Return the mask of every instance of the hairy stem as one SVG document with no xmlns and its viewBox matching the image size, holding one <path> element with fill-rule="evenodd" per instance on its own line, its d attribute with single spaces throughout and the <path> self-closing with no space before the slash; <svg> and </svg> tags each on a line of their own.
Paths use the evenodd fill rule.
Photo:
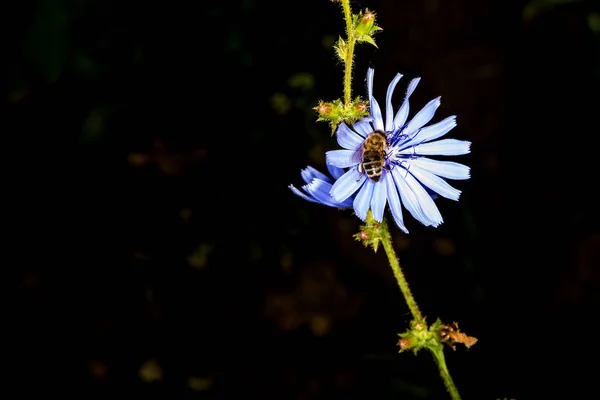
<svg viewBox="0 0 600 400">
<path fill-rule="evenodd" d="M 392 246 L 391 237 L 387 223 L 384 218 L 381 225 L 381 232 L 380 239 L 389 261 L 391 267 L 398 284 L 412 315 L 414 320 L 419 323 L 425 323 L 424 319 L 415 300 L 400 266 L 399 260 Z M 432 350 L 435 361 L 447 390 L 451 396 L 452 400 L 459 400 L 461 399 L 453 380 L 450 375 L 446 365 L 442 347 Z"/>
<path fill-rule="evenodd" d="M 450 375 L 445 362 L 445 359 L 442 348 L 436 351 L 432 351 L 433 357 L 440 372 L 440 375 L 445 385 L 448 392 L 453 400 L 461 400 L 461 398 L 456 387 L 452 378 Z"/>
<path fill-rule="evenodd" d="M 346 58 L 344 62 L 345 69 L 344 74 L 344 100 L 345 104 L 349 104 L 352 96 L 352 82 L 353 62 L 355 42 L 354 28 L 352 22 L 352 15 L 350 5 L 350 0 L 341 0 L 344 13 L 344 18 L 346 23 L 347 45 L 347 49 Z"/>
<path fill-rule="evenodd" d="M 382 227 L 381 242 L 388 258 L 395 277 L 402 293 L 414 319 L 418 322 L 423 322 L 423 318 L 405 277 L 403 273 L 397 256 L 392 246 L 391 239 L 391 235 L 390 235 L 386 220 L 382 220 Z"/>
</svg>

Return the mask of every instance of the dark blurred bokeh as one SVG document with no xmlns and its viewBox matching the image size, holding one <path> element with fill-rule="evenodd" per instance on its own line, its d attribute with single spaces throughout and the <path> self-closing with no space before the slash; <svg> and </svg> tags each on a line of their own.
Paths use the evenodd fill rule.
<svg viewBox="0 0 600 400">
<path fill-rule="evenodd" d="M 41 0 L 12 4 L 7 12 L 5 147 L 9 167 L 8 213 L 17 221 L 9 236 L 21 243 L 5 268 L 17 270 L 19 292 L 8 300 L 17 319 L 7 327 L 17 338 L 7 343 L 8 369 L 16 374 L 20 399 L 40 395 L 85 398 L 133 398 L 390 399 L 448 399 L 429 353 L 397 354 L 397 333 L 406 330 L 410 316 L 382 251 L 376 254 L 351 238 L 361 224 L 351 213 L 308 203 L 290 193 L 287 184 L 301 185 L 300 169 L 310 164 L 324 171 L 324 151 L 338 147 L 326 124 L 314 122 L 316 102 L 341 97 L 343 68 L 333 55 L 332 44 L 345 31 L 340 6 L 329 1 L 282 2 L 251 0 L 207 3 L 86 0 Z M 365 44 L 357 47 L 354 94 L 365 96 L 364 76 L 369 65 L 375 68 L 375 95 L 381 98 L 395 72 L 424 78 L 412 98 L 412 112 L 436 96 L 443 96 L 435 121 L 455 113 L 459 123 L 449 136 L 473 142 L 471 154 L 456 160 L 472 166 L 472 179 L 454 185 L 464 192 L 459 202 L 437 201 L 446 222 L 437 229 L 423 227 L 408 217 L 408 237 L 394 228 L 394 244 L 420 307 L 430 320 L 458 321 L 462 330 L 480 339 L 476 346 L 446 352 L 448 365 L 464 399 L 541 398 L 587 399 L 597 391 L 596 320 L 600 303 L 600 219 L 596 207 L 600 53 L 600 10 L 592 0 L 511 2 L 498 0 L 412 1 L 375 0 L 353 4 L 354 10 L 374 9 L 384 30 L 376 36 L 379 49 Z"/>
</svg>

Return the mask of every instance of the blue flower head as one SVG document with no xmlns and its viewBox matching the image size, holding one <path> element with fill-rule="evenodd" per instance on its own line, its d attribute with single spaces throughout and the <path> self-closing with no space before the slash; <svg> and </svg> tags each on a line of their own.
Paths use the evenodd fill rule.
<svg viewBox="0 0 600 400">
<path fill-rule="evenodd" d="M 380 106 L 372 94 L 374 70 L 368 69 L 367 84 L 371 115 L 354 123 L 352 129 L 342 122 L 336 132 L 338 144 L 344 149 L 326 152 L 327 163 L 336 181 L 316 184 L 309 190 L 309 183 L 304 187 L 312 197 L 295 192 L 308 200 L 336 206 L 347 206 L 351 203 L 357 216 L 364 221 L 370 208 L 374 220 L 381 222 L 387 203 L 398 227 L 407 233 L 402 212 L 402 205 L 416 219 L 426 226 L 438 226 L 444 221 L 432 197 L 438 195 L 457 201 L 461 192 L 448 184 L 445 179 L 464 180 L 470 178 L 470 168 L 456 162 L 435 160 L 427 156 L 452 156 L 470 153 L 470 142 L 453 139 L 436 140 L 443 136 L 456 126 L 456 116 L 451 116 L 437 123 L 427 126 L 440 104 L 440 97 L 433 99 L 409 120 L 409 98 L 421 79 L 413 79 L 409 84 L 403 103 L 394 116 L 391 99 L 394 90 L 402 75 L 398 73 L 387 88 L 385 121 Z M 364 145 L 372 142 L 373 135 L 386 138 L 379 151 L 374 153 Z M 319 191 L 329 188 L 330 199 Z M 314 176 L 312 182 L 321 181 L 322 177 Z"/>
<path fill-rule="evenodd" d="M 307 168 L 301 171 L 301 175 L 306 184 L 302 186 L 303 192 L 292 185 L 288 186 L 294 193 L 308 201 L 339 208 L 351 208 L 353 203 L 351 198 L 348 198 L 340 202 L 335 202 L 331 196 L 330 193 L 334 180 L 310 166 L 307 166 Z M 329 164 L 327 166 L 330 173 L 335 180 L 344 174 L 344 170 Z"/>
</svg>

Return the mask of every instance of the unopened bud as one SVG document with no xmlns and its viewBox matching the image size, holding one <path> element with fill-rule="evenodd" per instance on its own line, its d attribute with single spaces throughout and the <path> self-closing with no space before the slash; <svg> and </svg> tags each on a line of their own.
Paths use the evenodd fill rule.
<svg viewBox="0 0 600 400">
<path fill-rule="evenodd" d="M 356 28 L 356 32 L 360 35 L 365 35 L 371 33 L 374 25 L 375 18 L 375 14 L 367 10 L 362 16 Z"/>
<path fill-rule="evenodd" d="M 400 348 L 399 352 L 402 352 L 411 349 L 415 350 L 415 346 L 417 342 L 416 342 L 414 337 L 410 336 L 400 338 L 397 344 Z"/>
<path fill-rule="evenodd" d="M 356 108 L 358 112 L 363 113 L 367 111 L 367 107 L 366 103 L 362 102 L 361 102 L 357 104 L 356 103 Z"/>
<path fill-rule="evenodd" d="M 332 108 L 331 104 L 327 103 L 319 103 L 318 107 L 317 108 L 317 112 L 321 115 L 329 115 L 331 112 Z"/>
</svg>

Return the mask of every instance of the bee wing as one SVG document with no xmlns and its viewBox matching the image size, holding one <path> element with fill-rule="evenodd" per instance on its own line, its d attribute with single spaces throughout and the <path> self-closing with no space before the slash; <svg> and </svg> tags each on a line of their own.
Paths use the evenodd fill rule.
<svg viewBox="0 0 600 400">
<path fill-rule="evenodd" d="M 354 152 L 351 158 L 351 161 L 354 162 L 359 163 L 362 161 L 363 147 L 361 146 Z"/>
</svg>

